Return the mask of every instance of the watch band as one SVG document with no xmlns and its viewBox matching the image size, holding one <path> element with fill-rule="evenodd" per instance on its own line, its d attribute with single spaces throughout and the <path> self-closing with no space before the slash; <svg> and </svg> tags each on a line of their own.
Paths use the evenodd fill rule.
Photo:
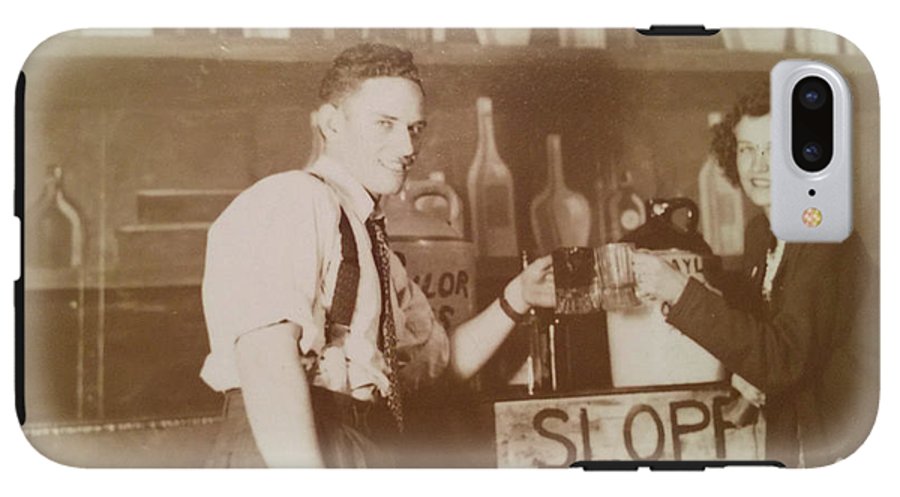
<svg viewBox="0 0 900 497">
<path fill-rule="evenodd" d="M 507 300 L 504 295 L 501 295 L 498 300 L 499 300 L 500 307 L 505 314 L 515 323 L 519 323 L 527 317 L 527 313 L 521 313 L 515 310 L 512 306 Z"/>
</svg>

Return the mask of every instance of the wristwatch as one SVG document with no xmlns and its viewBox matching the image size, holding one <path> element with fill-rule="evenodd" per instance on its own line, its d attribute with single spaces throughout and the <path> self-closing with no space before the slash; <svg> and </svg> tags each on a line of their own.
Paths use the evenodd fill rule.
<svg viewBox="0 0 900 497">
<path fill-rule="evenodd" d="M 505 297 L 505 295 L 501 295 L 498 300 L 501 308 L 506 315 L 515 323 L 519 323 L 527 317 L 527 313 L 521 313 L 515 310 Z"/>
</svg>

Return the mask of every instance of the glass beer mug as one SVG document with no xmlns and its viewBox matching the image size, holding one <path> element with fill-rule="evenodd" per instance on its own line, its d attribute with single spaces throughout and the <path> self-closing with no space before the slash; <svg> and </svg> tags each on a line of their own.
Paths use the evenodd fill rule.
<svg viewBox="0 0 900 497">
<path fill-rule="evenodd" d="M 635 246 L 631 243 L 609 243 L 596 248 L 595 252 L 602 282 L 602 305 L 604 310 L 609 311 L 622 310 L 639 306 L 641 302 L 636 295 L 636 282 L 632 264 L 632 256 Z"/>
<path fill-rule="evenodd" d="M 601 307 L 601 299 L 602 287 L 600 274 L 594 249 L 587 247 L 559 247 L 552 252 L 556 302 L 555 314 L 560 315 L 575 315 L 586 314 L 599 311 Z"/>
</svg>

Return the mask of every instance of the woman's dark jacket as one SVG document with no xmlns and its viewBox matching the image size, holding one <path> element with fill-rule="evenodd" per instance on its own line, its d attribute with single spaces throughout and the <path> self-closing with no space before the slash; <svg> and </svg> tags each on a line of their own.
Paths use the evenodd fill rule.
<svg viewBox="0 0 900 497">
<path fill-rule="evenodd" d="M 786 243 L 768 303 L 762 296 L 762 284 L 766 269 L 766 253 L 775 242 L 765 216 L 758 216 L 747 226 L 742 270 L 739 275 L 722 280 L 720 296 L 692 278 L 679 299 L 670 309 L 666 320 L 714 355 L 731 371 L 740 375 L 766 394 L 765 407 L 767 458 L 792 466 L 799 465 L 801 446 L 805 466 L 820 466 L 847 456 L 861 444 L 874 421 L 878 392 L 878 276 L 856 232 L 841 244 Z"/>
</svg>

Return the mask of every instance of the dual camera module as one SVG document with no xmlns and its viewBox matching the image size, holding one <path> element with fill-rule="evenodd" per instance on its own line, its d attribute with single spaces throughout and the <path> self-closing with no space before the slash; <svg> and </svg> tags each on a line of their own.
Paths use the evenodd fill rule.
<svg viewBox="0 0 900 497">
<path fill-rule="evenodd" d="M 852 124 L 851 93 L 848 84 L 839 71 L 826 63 L 807 59 L 786 59 L 775 64 L 770 71 L 772 156 L 770 157 L 771 189 L 770 223 L 774 234 L 779 239 L 791 242 L 842 242 L 852 232 L 853 168 L 851 153 Z"/>
<path fill-rule="evenodd" d="M 792 101 L 792 153 L 795 163 L 805 171 L 813 173 L 821 171 L 830 164 L 834 149 L 833 124 L 834 117 L 833 94 L 831 87 L 825 80 L 817 76 L 809 76 L 799 81 L 793 88 Z"/>
</svg>

